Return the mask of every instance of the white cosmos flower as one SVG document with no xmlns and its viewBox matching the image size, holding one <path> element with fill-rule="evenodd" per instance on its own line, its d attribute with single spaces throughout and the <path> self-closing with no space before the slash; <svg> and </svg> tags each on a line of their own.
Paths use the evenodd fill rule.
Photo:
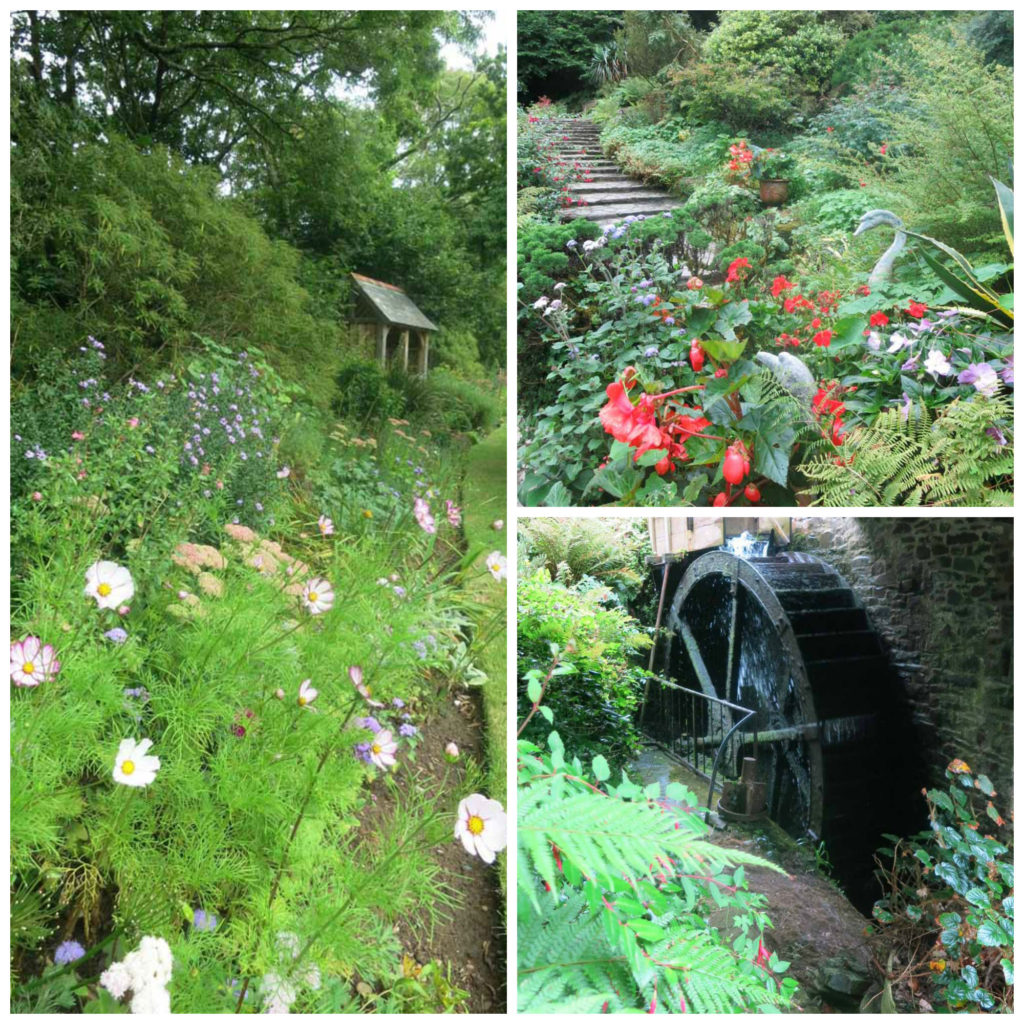
<svg viewBox="0 0 1024 1024">
<path fill-rule="evenodd" d="M 369 751 L 369 756 L 372 763 L 377 767 L 383 770 L 396 763 L 395 755 L 398 745 L 394 740 L 390 730 L 383 729 L 374 735 Z"/>
<path fill-rule="evenodd" d="M 312 703 L 318 695 L 318 691 L 311 686 L 311 679 L 305 679 L 300 685 L 298 699 L 298 703 L 300 707 L 305 707 Z"/>
<path fill-rule="evenodd" d="M 502 555 L 500 551 L 494 551 L 486 558 L 486 566 L 488 570 L 495 579 L 499 581 L 506 578 L 507 572 L 507 565 L 506 558 Z"/>
<path fill-rule="evenodd" d="M 101 609 L 115 609 L 131 600 L 134 594 L 134 585 L 129 569 L 110 561 L 99 561 L 90 566 L 86 573 L 86 585 L 84 592 L 86 596 L 94 598 Z"/>
<path fill-rule="evenodd" d="M 335 530 L 333 522 L 330 518 L 325 515 L 321 515 L 318 520 L 318 525 L 321 535 L 326 537 L 333 534 Z"/>
<path fill-rule="evenodd" d="M 478 794 L 472 794 L 460 802 L 454 834 L 462 843 L 468 853 L 478 856 L 487 864 L 493 863 L 497 852 L 505 848 L 507 841 L 507 816 L 500 802 Z"/>
<path fill-rule="evenodd" d="M 333 605 L 335 596 L 332 586 L 326 579 L 316 578 L 307 582 L 302 594 L 302 602 L 310 613 L 315 615 L 328 611 Z"/>
<path fill-rule="evenodd" d="M 382 703 L 373 699 L 370 689 L 363 682 L 363 673 L 360 666 L 351 666 L 349 669 L 350 678 L 357 691 L 362 695 L 369 705 L 376 708 L 381 708 L 385 706 Z"/>
<path fill-rule="evenodd" d="M 43 645 L 39 639 L 30 635 L 23 641 L 15 642 L 10 645 L 11 663 L 11 677 L 16 686 L 34 687 L 56 675 L 60 668 L 60 663 L 55 657 L 54 648 L 50 644 Z"/>
<path fill-rule="evenodd" d="M 157 756 L 146 754 L 154 742 L 148 738 L 138 742 L 131 738 L 121 740 L 115 760 L 113 775 L 115 782 L 134 787 L 144 787 L 153 782 L 160 767 L 160 760 Z"/>
</svg>

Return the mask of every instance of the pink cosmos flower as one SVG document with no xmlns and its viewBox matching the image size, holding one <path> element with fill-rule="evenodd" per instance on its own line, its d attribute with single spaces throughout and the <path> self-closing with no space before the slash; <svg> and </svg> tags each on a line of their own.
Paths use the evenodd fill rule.
<svg viewBox="0 0 1024 1024">
<path fill-rule="evenodd" d="M 335 529 L 333 522 L 330 518 L 322 514 L 318 519 L 318 525 L 321 535 L 326 537 L 333 534 Z"/>
<path fill-rule="evenodd" d="M 414 501 L 414 515 L 418 523 L 423 530 L 429 534 L 436 533 L 436 526 L 434 518 L 430 512 L 429 504 L 423 498 L 417 497 Z"/>
<path fill-rule="evenodd" d="M 314 701 L 318 695 L 318 691 L 311 686 L 311 679 L 305 679 L 300 685 L 298 699 L 298 703 L 300 707 L 306 707 Z"/>
<path fill-rule="evenodd" d="M 73 440 L 77 441 L 84 440 L 85 436 L 82 432 L 76 430 L 72 432 L 71 436 Z"/>
<path fill-rule="evenodd" d="M 446 513 L 448 521 L 452 527 L 457 528 L 461 525 L 462 517 L 461 509 L 451 500 L 447 498 L 446 503 Z"/>
<path fill-rule="evenodd" d="M 507 840 L 507 816 L 499 801 L 490 799 L 480 794 L 472 794 L 459 803 L 455 828 L 455 838 L 459 839 L 468 853 L 479 857 L 487 864 L 493 863 L 497 852 L 505 848 Z"/>
<path fill-rule="evenodd" d="M 373 699 L 369 688 L 363 682 L 363 673 L 360 666 L 353 666 L 349 668 L 350 678 L 355 688 L 364 698 L 370 706 L 378 708 L 385 707 L 382 703 Z"/>
<path fill-rule="evenodd" d="M 309 581 L 304 587 L 301 598 L 304 605 L 310 613 L 314 615 L 323 613 L 329 610 L 333 605 L 335 597 L 331 584 L 326 579 L 316 578 Z"/>
<path fill-rule="evenodd" d="M 393 738 L 391 731 L 387 729 L 382 729 L 375 735 L 368 752 L 370 761 L 378 768 L 385 770 L 396 763 L 395 753 L 397 752 L 398 744 Z"/>
<path fill-rule="evenodd" d="M 30 636 L 21 641 L 10 644 L 11 664 L 11 676 L 13 684 L 23 687 L 34 687 L 50 679 L 59 672 L 60 663 L 55 657 L 54 648 L 50 644 L 43 645 L 38 637 Z"/>
<path fill-rule="evenodd" d="M 129 429 L 134 429 L 138 427 L 140 420 L 136 417 L 132 417 L 127 421 Z"/>
</svg>

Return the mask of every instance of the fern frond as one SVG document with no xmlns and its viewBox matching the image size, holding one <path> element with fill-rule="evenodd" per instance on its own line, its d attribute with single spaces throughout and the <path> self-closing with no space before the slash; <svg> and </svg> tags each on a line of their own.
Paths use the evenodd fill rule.
<svg viewBox="0 0 1024 1024">
<path fill-rule="evenodd" d="M 1012 411 L 1008 399 L 998 397 L 968 402 L 954 401 L 934 417 L 923 404 L 912 408 L 906 417 L 900 409 L 884 410 L 870 426 L 855 429 L 839 449 L 822 439 L 809 446 L 810 457 L 801 467 L 817 497 L 816 503 L 828 506 L 907 505 L 980 506 L 1012 504 Z M 1004 445 L 987 432 L 995 426 L 1008 439 Z"/>
</svg>

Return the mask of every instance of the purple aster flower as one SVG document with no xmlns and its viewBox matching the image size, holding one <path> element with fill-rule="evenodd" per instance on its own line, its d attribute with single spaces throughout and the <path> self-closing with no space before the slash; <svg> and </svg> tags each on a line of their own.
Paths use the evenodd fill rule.
<svg viewBox="0 0 1024 1024">
<path fill-rule="evenodd" d="M 74 962 L 82 958 L 86 952 L 83 946 L 79 943 L 73 940 L 67 940 L 59 945 L 56 949 L 54 955 L 54 962 L 58 965 L 66 965 Z"/>
<path fill-rule="evenodd" d="M 416 727 L 408 723 L 404 723 L 399 728 L 399 735 L 406 737 L 410 737 L 416 735 L 418 731 Z"/>
<path fill-rule="evenodd" d="M 401 709 L 405 707 L 405 702 L 400 698 L 395 697 L 392 701 L 392 706 L 397 709 Z"/>
<path fill-rule="evenodd" d="M 406 591 L 404 587 L 398 586 L 393 587 L 393 591 L 396 596 L 403 599 L 406 595 Z"/>
<path fill-rule="evenodd" d="M 666 326 L 670 326 L 674 325 L 676 321 L 674 317 L 669 316 L 664 318 L 663 322 Z"/>
<path fill-rule="evenodd" d="M 643 354 L 645 358 L 653 358 L 658 356 L 659 352 L 658 346 L 649 346 L 644 350 Z"/>
<path fill-rule="evenodd" d="M 375 733 L 381 731 L 381 726 L 378 720 L 372 716 L 360 717 L 355 719 L 355 723 L 357 727 L 369 730 Z"/>
<path fill-rule="evenodd" d="M 217 917 L 212 913 L 208 913 L 200 908 L 194 909 L 193 920 L 193 927 L 198 931 L 212 931 L 216 929 L 218 921 Z"/>
<path fill-rule="evenodd" d="M 370 743 L 360 743 L 354 747 L 355 756 L 363 760 L 367 763 L 372 763 L 370 752 Z"/>
<path fill-rule="evenodd" d="M 120 627 L 115 627 L 103 633 L 105 637 L 115 643 L 120 644 L 124 643 L 128 638 L 127 631 Z"/>
</svg>

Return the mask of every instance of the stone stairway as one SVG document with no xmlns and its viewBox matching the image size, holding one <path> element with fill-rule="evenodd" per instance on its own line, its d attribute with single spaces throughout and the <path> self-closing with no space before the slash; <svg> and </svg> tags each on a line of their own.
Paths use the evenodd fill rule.
<svg viewBox="0 0 1024 1024">
<path fill-rule="evenodd" d="M 616 163 L 604 157 L 600 144 L 598 126 L 589 120 L 577 118 L 559 118 L 548 121 L 555 142 L 554 153 L 571 166 L 576 165 L 586 180 L 576 181 L 571 190 L 574 199 L 584 199 L 584 204 L 568 208 L 560 214 L 562 220 L 584 218 L 595 222 L 604 230 L 630 216 L 647 216 L 664 213 L 682 205 L 681 201 L 661 188 L 649 186 L 623 173 Z"/>
</svg>

